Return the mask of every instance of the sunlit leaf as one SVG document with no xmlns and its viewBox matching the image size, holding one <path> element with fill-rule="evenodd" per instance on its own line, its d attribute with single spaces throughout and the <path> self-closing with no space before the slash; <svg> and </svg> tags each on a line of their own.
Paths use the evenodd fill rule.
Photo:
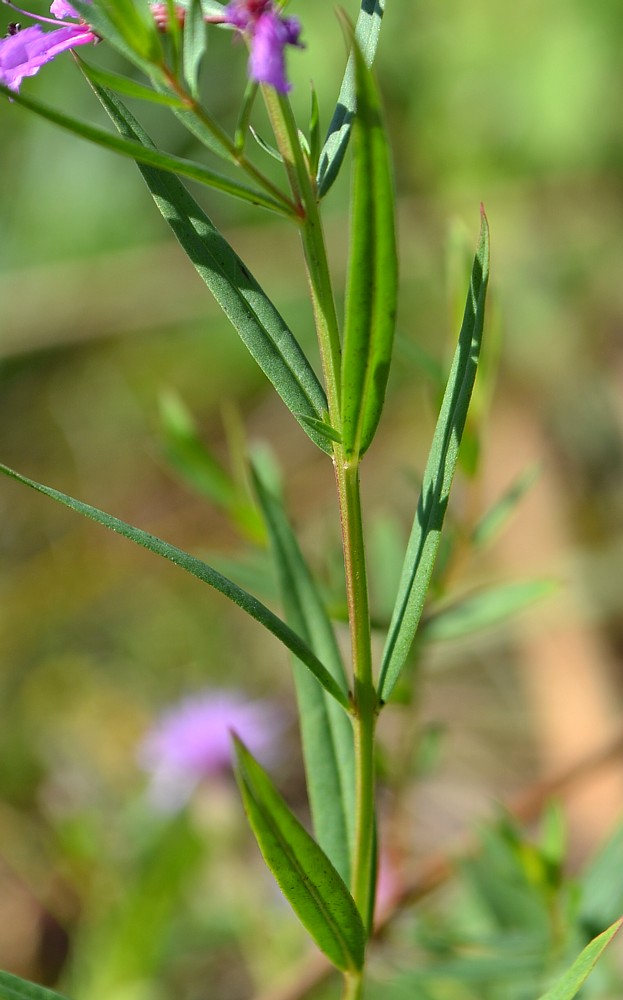
<svg viewBox="0 0 623 1000">
<path fill-rule="evenodd" d="M 351 52 L 341 86 L 336 106 L 320 156 L 317 183 L 320 196 L 324 197 L 337 177 L 347 149 L 356 105 L 356 93 L 354 57 Z M 355 28 L 355 39 L 364 57 L 367 66 L 371 66 L 375 57 L 385 6 L 385 0 L 362 0 Z"/>
<path fill-rule="evenodd" d="M 66 997 L 59 993 L 43 987 L 6 972 L 0 971 L 0 1000 L 66 1000 Z"/>
<path fill-rule="evenodd" d="M 336 967 L 344 971 L 360 969 L 363 963 L 365 943 L 365 931 L 355 903 L 346 885 L 326 855 L 293 814 L 265 772 L 239 740 L 235 739 L 237 764 L 236 773 L 246 812 L 265 860 L 290 904 L 318 946 Z"/>
<path fill-rule="evenodd" d="M 304 416 L 323 420 L 327 407 L 325 394 L 308 360 L 282 317 L 243 263 L 180 181 L 170 175 L 138 164 L 157 206 L 191 261 L 262 370 L 311 439 L 325 452 L 331 453 L 331 443 L 310 424 L 305 423 Z M 110 92 L 97 88 L 98 96 L 118 129 L 125 135 L 133 137 L 150 148 L 150 141 L 128 110 Z"/>
<path fill-rule="evenodd" d="M 345 713 L 300 664 L 295 664 L 294 675 L 298 700 L 308 792 L 316 838 L 344 880 L 349 883 L 352 850 L 354 845 L 355 789 L 354 748 L 352 723 Z M 300 635 L 323 662 L 346 693 L 347 689 L 346 675 L 331 622 L 276 491 L 270 486 L 259 462 L 254 464 L 255 486 L 270 538 L 286 621 Z"/>
<path fill-rule="evenodd" d="M 489 270 L 489 237 L 487 220 L 483 210 L 479 245 L 474 262 L 461 331 L 426 467 L 421 491 L 405 559 L 398 593 L 382 660 L 379 684 L 379 696 L 384 702 L 389 697 L 409 653 L 421 616 L 436 556 L 461 440 L 477 369 L 481 346 L 486 292 Z"/>
<path fill-rule="evenodd" d="M 394 216 L 394 197 L 388 145 L 381 118 L 380 100 L 374 80 L 359 49 L 354 47 L 358 104 L 354 127 L 353 180 L 350 226 L 350 244 L 341 381 L 343 443 L 347 456 L 360 457 L 370 445 L 381 415 L 391 360 L 395 323 L 397 291 L 397 263 Z"/>
<path fill-rule="evenodd" d="M 557 984 L 540 997 L 539 1000 L 572 1000 L 576 996 L 608 945 L 619 930 L 623 922 L 623 918 L 620 918 L 606 930 L 590 942 L 584 949 L 568 971 L 564 974 Z"/>
<path fill-rule="evenodd" d="M 183 33 L 183 60 L 184 76 L 192 96 L 196 98 L 198 94 L 198 86 L 200 65 L 206 51 L 208 37 L 201 4 L 201 0 L 192 0 L 186 8 Z"/>
<path fill-rule="evenodd" d="M 530 580 L 498 585 L 490 589 L 470 594 L 439 609 L 433 608 L 429 617 L 421 623 L 421 637 L 427 641 L 440 641 L 457 639 L 477 631 L 497 625 L 511 618 L 535 602 L 553 594 L 559 585 L 552 580 Z"/>
<path fill-rule="evenodd" d="M 289 214 L 284 205 L 270 196 L 221 175 L 200 163 L 158 150 L 153 146 L 145 145 L 138 141 L 123 138 L 104 129 L 76 119 L 21 93 L 17 94 L 0 83 L 0 92 L 50 122 L 80 137 L 109 150 L 130 158 L 143 165 L 186 177 L 245 201 L 271 210 L 280 214 Z"/>
<path fill-rule="evenodd" d="M 261 624 L 276 637 L 307 666 L 331 695 L 345 708 L 349 708 L 348 699 L 342 688 L 301 638 L 279 618 L 252 595 L 199 559 L 143 530 L 52 488 L 38 483 L 1 464 L 0 472 L 13 479 L 51 498 L 175 564 L 222 594 Z"/>
</svg>

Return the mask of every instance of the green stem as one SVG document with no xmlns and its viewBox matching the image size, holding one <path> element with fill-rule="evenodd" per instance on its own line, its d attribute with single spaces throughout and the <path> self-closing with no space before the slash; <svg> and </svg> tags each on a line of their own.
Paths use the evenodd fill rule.
<svg viewBox="0 0 623 1000">
<path fill-rule="evenodd" d="M 300 219 L 302 240 L 329 409 L 329 415 L 332 426 L 339 432 L 341 428 L 340 411 L 340 391 L 341 349 L 339 327 L 327 257 L 324 237 L 314 184 L 311 179 L 299 140 L 296 124 L 287 98 L 265 85 L 262 89 L 266 106 L 279 150 L 282 156 Z"/>
<path fill-rule="evenodd" d="M 273 182 L 264 175 L 246 156 L 236 143 L 211 117 L 202 106 L 188 91 L 176 75 L 165 63 L 159 67 L 162 72 L 170 89 L 177 95 L 184 104 L 187 110 L 195 116 L 210 133 L 221 147 L 232 163 L 239 167 L 260 186 L 288 209 L 290 213 L 296 214 L 296 207 Z"/>
<path fill-rule="evenodd" d="M 353 863 L 352 891 L 365 925 L 370 930 L 373 897 L 372 874 L 374 870 L 374 737 L 377 708 L 377 699 L 372 672 L 370 625 L 358 462 L 344 462 L 342 454 L 336 454 L 336 477 L 341 519 L 354 684 L 353 701 L 353 718 L 355 745 L 356 789 L 355 852 Z"/>
<path fill-rule="evenodd" d="M 346 973 L 344 980 L 344 988 L 342 996 L 342 1000 L 358 1000 L 362 997 L 363 983 L 363 972 L 357 973 Z"/>
<path fill-rule="evenodd" d="M 355 844 L 351 883 L 351 890 L 366 928 L 370 931 L 372 916 L 375 837 L 374 737 L 378 700 L 373 680 L 370 623 L 358 460 L 348 459 L 340 443 L 334 446 L 334 462 L 341 523 L 353 671 L 353 718 L 355 749 L 356 789 Z M 331 425 L 340 432 L 341 348 L 338 323 L 314 181 L 310 177 L 289 103 L 271 87 L 263 87 L 264 97 L 277 143 L 282 156 L 301 222 L 301 233 L 319 343 Z M 363 983 L 363 972 L 346 975 L 344 1000 L 360 1000 Z"/>
</svg>

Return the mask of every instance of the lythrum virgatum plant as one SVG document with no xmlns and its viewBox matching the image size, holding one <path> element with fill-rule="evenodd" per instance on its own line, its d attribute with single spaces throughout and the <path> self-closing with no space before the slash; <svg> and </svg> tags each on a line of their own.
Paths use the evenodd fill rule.
<svg viewBox="0 0 623 1000">
<path fill-rule="evenodd" d="M 22 107 L 87 140 L 136 161 L 156 205 L 199 274 L 298 425 L 333 465 L 342 536 L 350 641 L 349 663 L 343 657 L 330 619 L 275 489 L 261 462 L 253 466 L 253 482 L 281 583 L 283 618 L 204 561 L 120 519 L 3 466 L 4 474 L 160 555 L 228 597 L 283 644 L 293 655 L 313 836 L 294 815 L 264 769 L 234 733 L 237 778 L 245 810 L 263 856 L 300 921 L 344 979 L 344 999 L 357 1000 L 363 992 L 367 943 L 371 935 L 376 875 L 375 784 L 375 726 L 407 660 L 421 617 L 432 573 L 480 355 L 489 267 L 489 235 L 484 211 L 460 332 L 422 483 L 393 612 L 380 662 L 373 663 L 365 545 L 359 482 L 361 460 L 373 441 L 382 413 L 393 348 L 398 277 L 392 168 L 377 85 L 371 69 L 381 32 L 385 1 L 362 2 L 355 25 L 339 15 L 350 55 L 325 141 L 320 134 L 320 110 L 314 94 L 306 130 L 295 120 L 289 100 L 286 61 L 302 43 L 302 25 L 276 0 L 192 0 L 151 3 L 140 0 L 53 0 L 50 19 L 21 12 L 0 44 L 0 89 L 18 116 Z M 299 231 L 322 367 L 318 375 L 277 308 L 183 184 L 183 178 L 198 182 L 229 198 L 237 198 L 288 220 Z M 232 30 L 247 43 L 249 81 L 233 136 L 213 116 L 201 91 L 199 71 L 210 31 Z M 72 51 L 80 71 L 114 125 L 109 131 L 42 103 L 25 80 L 66 49 Z M 346 163 L 351 162 L 350 240 L 345 307 L 340 316 L 327 257 L 321 213 L 322 201 Z M 227 171 L 159 150 L 124 103 L 123 98 L 152 102 L 174 116 Z M 283 175 L 276 184 L 246 152 L 255 102 L 264 101 Z M 547 993 L 548 1000 L 573 997 L 617 926 L 592 943 L 560 984 Z M 5 972 L 0 975 L 0 995 L 18 1000 L 40 1000 L 53 994 Z M 94 44 L 111 45 L 133 68 L 134 76 L 119 76 L 91 62 Z M 411 29 L 411 12 L 399 13 Z"/>
</svg>

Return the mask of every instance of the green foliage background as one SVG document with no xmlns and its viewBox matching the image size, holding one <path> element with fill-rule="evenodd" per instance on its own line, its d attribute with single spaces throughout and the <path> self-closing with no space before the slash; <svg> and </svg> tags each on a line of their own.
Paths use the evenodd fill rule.
<svg viewBox="0 0 623 1000">
<path fill-rule="evenodd" d="M 292 692 L 284 653 L 239 613 L 183 575 L 7 481 L 0 490 L 1 531 L 0 812 L 0 966 L 53 984 L 63 967 L 65 988 L 82 997 L 201 996 L 208 980 L 214 997 L 235 1000 L 268 982 L 306 946 L 262 872 L 231 786 L 218 786 L 198 802 L 191 818 L 146 829 L 145 780 L 135 764 L 135 747 L 155 711 L 205 683 L 278 697 L 291 718 Z M 391 539 L 405 531 L 434 418 L 437 386 L 420 355 L 445 366 L 456 331 L 451 246 L 475 243 L 479 202 L 485 203 L 493 234 L 492 343 L 502 328 L 501 361 L 491 419 L 508 400 L 538 423 L 559 481 L 559 518 L 570 526 L 568 558 L 578 559 L 586 600 L 610 659 L 620 650 L 622 516 L 623 136 L 618 96 L 623 84 L 621 8 L 614 0 L 528 0 L 515 6 L 488 1 L 389 2 L 377 65 L 395 154 L 401 246 L 401 337 L 385 423 L 363 466 L 368 509 L 378 528 L 377 608 L 384 606 L 383 567 L 391 579 Z M 286 473 L 288 499 L 306 551 L 330 553 L 316 562 L 329 590 L 335 592 L 337 537 L 329 470 L 274 397 L 161 222 L 134 166 L 42 124 L 15 105 L 0 105 L 0 460 L 194 551 L 230 559 L 242 545 L 226 519 L 179 480 L 167 461 L 158 404 L 164 392 L 177 392 L 195 416 L 205 442 L 224 461 L 237 411 L 251 439 L 271 440 Z M 501 633 L 436 656 L 463 667 L 429 681 L 430 722 L 458 723 L 464 741 L 449 742 L 444 774 L 459 785 L 479 773 L 475 799 L 523 785 L 537 772 L 531 709 L 519 695 L 512 633 Z M 294 234 L 285 224 L 226 200 L 207 196 L 209 210 L 312 353 L 312 327 Z M 305 123 L 313 77 L 326 124 L 342 70 L 345 46 L 330 2 L 292 6 L 304 22 L 306 50 L 288 55 L 296 109 Z M 208 104 L 232 126 L 244 81 L 244 52 L 215 32 L 203 78 Z M 102 114 L 68 56 L 23 85 L 46 101 L 103 123 Z M 326 225 L 338 281 L 343 279 L 348 185 L 341 179 L 326 202 Z M 161 144 L 182 155 L 192 152 L 189 139 L 155 109 L 146 108 L 140 118 Z M 278 782 L 304 814 L 295 733 L 290 731 Z M 467 567 L 463 585 L 491 580 L 494 559 Z M 444 816 L 435 824 L 451 836 L 473 809 Z M 430 847 L 415 815 L 408 842 Z M 620 706 L 621 685 L 614 672 L 609 679 Z M 258 911 L 258 897 L 270 908 L 270 922 Z"/>
</svg>

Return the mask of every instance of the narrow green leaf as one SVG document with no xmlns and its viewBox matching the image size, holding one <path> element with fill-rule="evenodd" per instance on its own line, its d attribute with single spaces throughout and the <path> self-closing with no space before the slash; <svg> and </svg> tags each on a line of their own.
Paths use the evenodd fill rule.
<svg viewBox="0 0 623 1000">
<path fill-rule="evenodd" d="M 341 86 L 336 106 L 320 156 L 317 183 L 320 198 L 324 197 L 337 177 L 347 149 L 356 106 L 356 93 L 354 57 L 351 52 Z M 355 39 L 368 67 L 372 65 L 376 52 L 386 0 L 362 0 L 355 28 Z"/>
<path fill-rule="evenodd" d="M 342 438 L 347 455 L 360 457 L 370 445 L 381 415 L 391 359 L 395 324 L 397 289 L 397 262 L 394 217 L 394 198 L 389 152 L 382 122 L 379 96 L 374 79 L 356 44 L 354 49 L 357 92 L 357 111 L 354 128 L 353 187 L 350 226 L 350 247 L 341 381 L 342 389 Z"/>
<path fill-rule="evenodd" d="M 178 179 L 140 164 L 139 168 L 157 206 L 184 250 L 256 361 L 292 413 L 312 440 L 325 452 L 331 453 L 331 443 L 311 425 L 305 423 L 304 416 L 322 420 L 327 410 L 326 396 L 308 360 L 282 317 L 243 263 Z M 96 87 L 97 94 L 114 123 L 121 133 L 151 148 L 151 141 L 127 109 L 108 91 Z"/>
<path fill-rule="evenodd" d="M 327 439 L 328 441 L 341 443 L 341 436 L 338 431 L 325 421 L 316 418 L 300 415 L 301 421 Z"/>
<path fill-rule="evenodd" d="M 67 1000 L 64 996 L 56 992 L 6 972 L 0 971 L 0 1000 Z"/>
<path fill-rule="evenodd" d="M 553 594 L 559 585 L 553 580 L 530 580 L 501 585 L 481 592 L 470 594 L 439 609 L 433 608 L 429 617 L 421 621 L 420 632 L 422 639 L 429 642 L 457 639 L 474 632 L 500 624 L 523 610 L 535 602 Z"/>
<path fill-rule="evenodd" d="M 235 148 L 240 154 L 244 151 L 251 115 L 257 94 L 260 86 L 254 81 L 248 80 L 243 97 L 239 112 L 235 130 Z"/>
<path fill-rule="evenodd" d="M 132 0 L 106 0 L 105 4 L 97 1 L 93 3 L 86 0 L 76 0 L 75 7 L 84 19 L 98 35 L 136 66 L 148 74 L 162 61 L 163 54 L 160 36 L 154 18 L 148 5 L 137 4 Z"/>
<path fill-rule="evenodd" d="M 301 665 L 295 663 L 294 676 L 298 700 L 308 793 L 316 838 L 346 883 L 350 883 L 350 871 L 354 847 L 355 779 L 353 731 L 350 719 Z M 255 487 L 270 538 L 286 621 L 301 636 L 327 667 L 345 693 L 347 689 L 346 675 L 332 625 L 279 498 L 269 484 L 258 462 L 253 467 Z"/>
<path fill-rule="evenodd" d="M 533 465 L 521 472 L 508 489 L 500 498 L 484 515 L 474 528 L 471 539 L 476 546 L 482 547 L 488 544 L 499 535 L 515 512 L 526 494 L 538 479 L 540 472 L 538 465 Z"/>
<path fill-rule="evenodd" d="M 249 126 L 249 130 L 253 138 L 257 144 L 262 150 L 264 152 L 272 158 L 281 163 L 283 162 L 283 158 L 278 150 L 267 142 L 257 131 L 253 126 Z"/>
<path fill-rule="evenodd" d="M 320 120 L 320 112 L 317 92 L 312 82 L 311 99 L 310 126 L 309 127 L 309 159 L 310 173 L 313 177 L 317 174 L 320 156 L 321 145 Z"/>
<path fill-rule="evenodd" d="M 254 597 L 201 560 L 143 530 L 52 488 L 33 481 L 0 463 L 0 472 L 96 522 L 175 564 L 222 594 L 237 605 L 274 635 L 303 662 L 325 688 L 344 708 L 349 709 L 348 699 L 342 688 L 301 638 L 279 618 Z"/>
<path fill-rule="evenodd" d="M 191 94 L 194 98 L 198 98 L 199 78 L 200 66 L 206 51 L 208 37 L 201 4 L 201 0 L 192 0 L 186 8 L 185 13 L 183 35 L 183 60 L 184 76 Z"/>
<path fill-rule="evenodd" d="M 558 983 L 539 998 L 539 1000 L 573 1000 L 579 991 L 612 939 L 620 929 L 623 923 L 623 918 L 619 918 L 615 923 L 589 943 L 570 968 L 563 976 Z"/>
<path fill-rule="evenodd" d="M 79 63 L 82 71 L 89 81 L 128 97 L 146 101 L 176 109 L 181 109 L 186 107 L 179 97 L 167 92 L 155 90 L 151 87 L 125 76 L 112 73 L 91 65 L 87 63 L 75 54 L 74 56 Z"/>
<path fill-rule="evenodd" d="M 157 150 L 154 146 L 148 146 L 136 141 L 122 138 L 101 128 L 71 117 L 21 93 L 15 93 L 0 83 L 0 92 L 52 123 L 78 136 L 119 154 L 133 159 L 139 163 L 164 171 L 181 175 L 245 201 L 281 214 L 289 214 L 283 204 L 261 192 L 224 177 L 200 163 Z M 101 89 L 95 84 L 96 91 Z"/>
<path fill-rule="evenodd" d="M 293 814 L 265 772 L 239 740 L 234 736 L 237 762 L 236 773 L 247 816 L 265 860 L 291 906 L 318 946 L 336 967 L 345 971 L 359 970 L 364 964 L 365 931 L 354 901 L 344 882 L 326 855 Z"/>
<path fill-rule="evenodd" d="M 379 696 L 384 702 L 389 697 L 407 657 L 420 620 L 434 564 L 465 422 L 480 356 L 486 293 L 489 270 L 489 235 L 486 217 L 483 209 L 479 244 L 475 258 L 460 335 L 428 458 L 415 517 L 405 559 L 398 593 L 382 659 L 379 684 Z"/>
</svg>

